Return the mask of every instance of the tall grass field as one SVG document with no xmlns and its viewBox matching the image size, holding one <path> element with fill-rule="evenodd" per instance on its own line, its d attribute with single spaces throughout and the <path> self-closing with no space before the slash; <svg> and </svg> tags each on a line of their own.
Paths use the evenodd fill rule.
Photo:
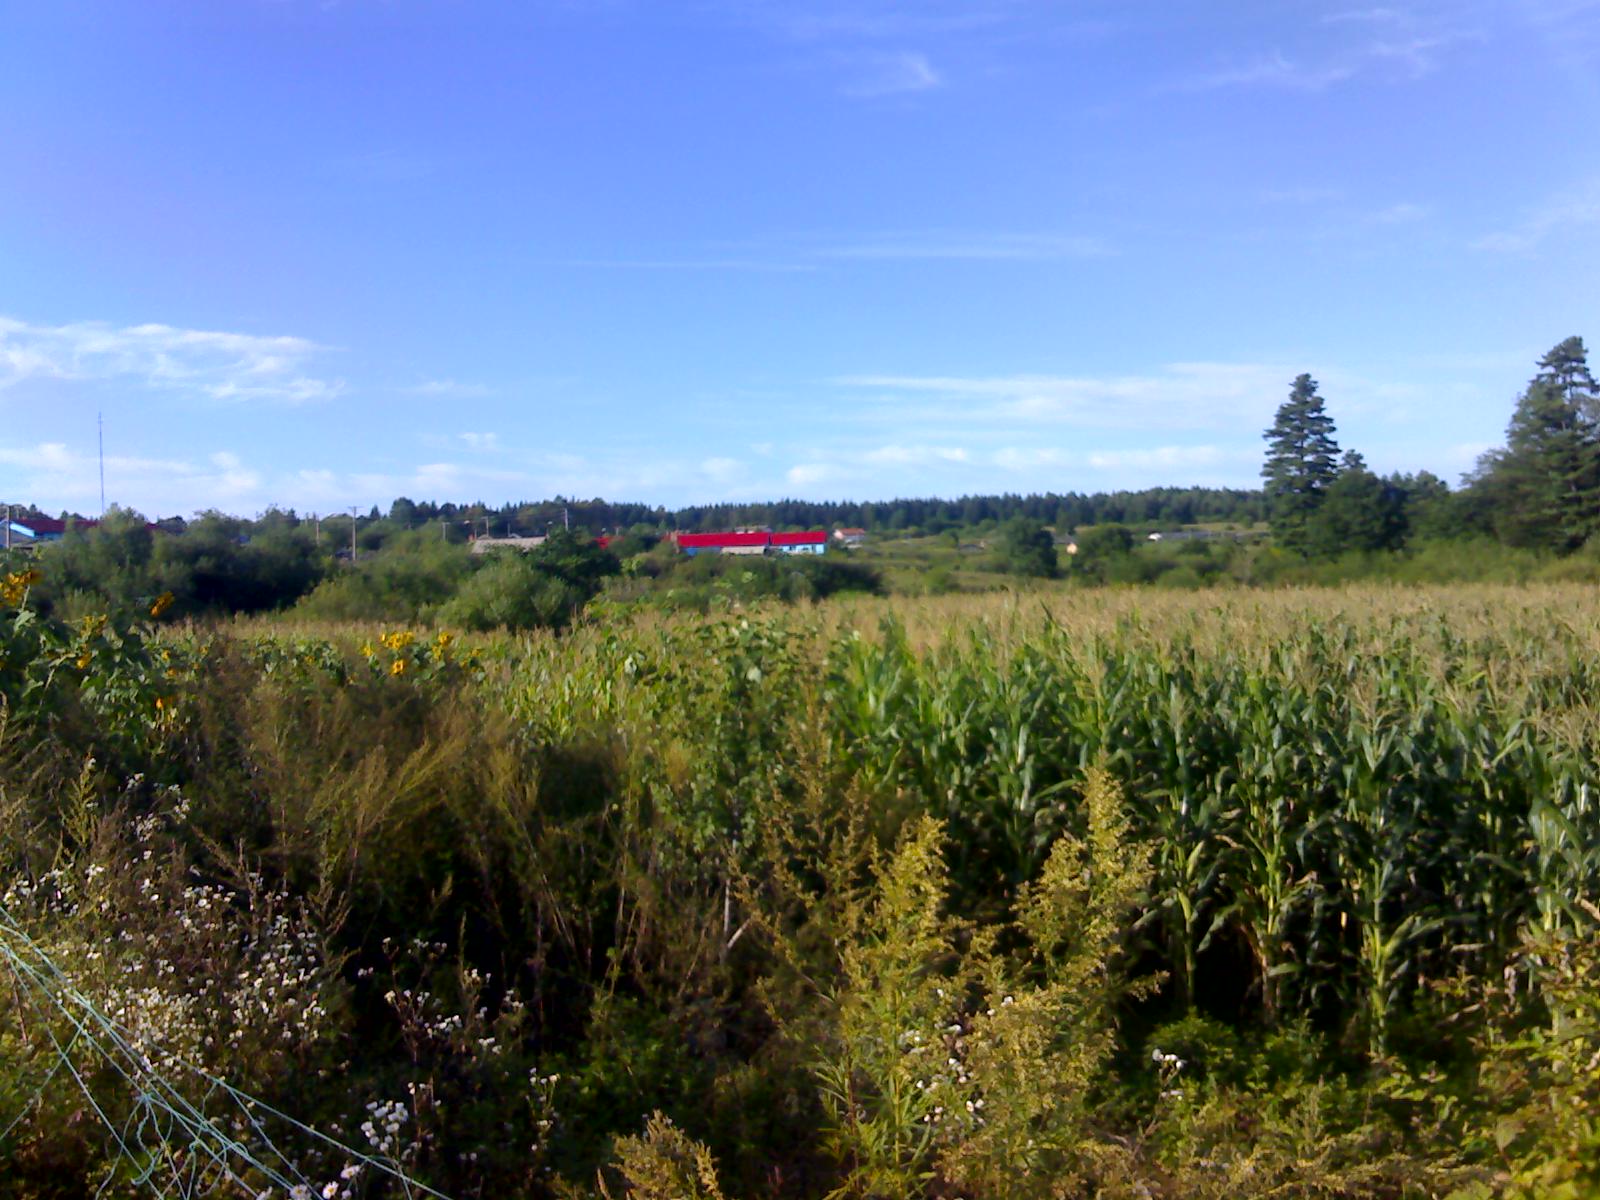
<svg viewBox="0 0 1600 1200">
<path fill-rule="evenodd" d="M 817 1198 L 1208 1197 L 1586 1197 L 1600 1194 L 1600 597 L 1585 584 L 1194 593 L 1112 590 L 844 600 L 717 613 L 608 615 L 531 637 L 275 621 L 169 626 L 156 599 L 143 621 L 41 619 L 16 574 L 0 612 L 0 1196 L 88 1196 Z"/>
</svg>

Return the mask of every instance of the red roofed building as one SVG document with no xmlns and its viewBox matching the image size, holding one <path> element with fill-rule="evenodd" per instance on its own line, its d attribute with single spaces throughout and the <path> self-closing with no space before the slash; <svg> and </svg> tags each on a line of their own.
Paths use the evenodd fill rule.
<svg viewBox="0 0 1600 1200">
<path fill-rule="evenodd" d="M 58 541 L 63 539 L 69 526 L 69 521 L 40 516 L 38 517 L 18 517 L 10 519 L 8 523 L 13 532 L 19 533 L 36 542 Z M 94 519 L 83 518 L 71 520 L 72 527 L 81 530 L 87 530 L 95 527 L 100 523 Z"/>
<path fill-rule="evenodd" d="M 811 531 L 792 533 L 773 533 L 766 531 L 699 533 L 674 533 L 671 538 L 685 554 L 691 556 L 710 553 L 757 555 L 773 552 L 822 554 L 826 546 L 827 536 L 826 531 Z"/>
<path fill-rule="evenodd" d="M 690 556 L 706 553 L 724 553 L 754 555 L 764 554 L 770 542 L 771 534 L 766 532 L 746 532 L 742 533 L 681 533 L 674 535 L 680 550 Z"/>
</svg>

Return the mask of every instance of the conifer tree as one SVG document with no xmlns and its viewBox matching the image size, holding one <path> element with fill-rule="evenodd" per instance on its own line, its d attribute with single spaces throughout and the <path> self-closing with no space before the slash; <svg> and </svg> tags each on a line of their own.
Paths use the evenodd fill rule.
<svg viewBox="0 0 1600 1200">
<path fill-rule="evenodd" d="M 1310 522 L 1325 498 L 1328 487 L 1337 476 L 1338 445 L 1334 438 L 1335 426 L 1325 410 L 1314 379 L 1303 373 L 1294 380 L 1289 399 L 1279 408 L 1273 425 L 1267 430 L 1268 452 L 1263 468 L 1269 522 L 1278 545 L 1305 556 L 1312 550 Z"/>
<path fill-rule="evenodd" d="M 1488 499 L 1495 529 L 1510 544 L 1569 552 L 1584 544 L 1600 527 L 1600 392 L 1589 370 L 1582 338 L 1570 337 L 1558 344 L 1539 361 L 1539 371 L 1520 398 L 1507 428 L 1507 445 L 1480 458 L 1474 481 Z"/>
</svg>

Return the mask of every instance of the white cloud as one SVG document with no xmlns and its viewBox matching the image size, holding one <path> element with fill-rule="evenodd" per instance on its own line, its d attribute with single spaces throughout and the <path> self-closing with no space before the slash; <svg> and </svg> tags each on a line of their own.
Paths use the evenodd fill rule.
<svg viewBox="0 0 1600 1200">
<path fill-rule="evenodd" d="M 851 390 L 875 393 L 866 417 L 892 423 L 915 421 L 923 425 L 981 427 L 1058 424 L 1088 428 L 1146 428 L 1156 419 L 1166 428 L 1236 427 L 1240 419 L 1255 421 L 1270 414 L 1298 370 L 1273 363 L 1172 363 L 1160 374 L 1095 377 L 1028 375 L 958 377 L 952 376 L 863 375 L 840 378 L 835 383 Z"/>
<path fill-rule="evenodd" d="M 1218 447 L 1211 445 L 1169 446 L 1145 449 L 1092 451 L 1084 458 L 1086 465 L 1096 470 L 1157 469 L 1165 470 L 1218 465 L 1229 457 Z"/>
<path fill-rule="evenodd" d="M 1180 91 L 1202 91 L 1262 85 L 1304 91 L 1318 91 L 1351 78 L 1356 72 L 1356 67 L 1349 63 L 1331 63 L 1315 65 L 1290 60 L 1278 50 L 1246 63 L 1194 76 L 1176 85 Z"/>
<path fill-rule="evenodd" d="M 324 349 L 303 337 L 268 336 L 186 329 L 157 324 L 118 327 L 97 321 L 48 326 L 0 317 L 0 389 L 34 378 L 80 381 L 135 380 L 150 388 L 197 395 L 220 401 L 262 400 L 294 404 L 330 399 L 342 393 L 344 384 L 307 374 L 308 362 Z"/>
<path fill-rule="evenodd" d="M 705 459 L 700 465 L 702 472 L 715 483 L 730 483 L 738 479 L 743 473 L 743 464 L 738 460 L 727 457 L 713 457 Z"/>
<path fill-rule="evenodd" d="M 1558 194 L 1528 212 L 1520 223 L 1508 229 L 1483 236 L 1472 243 L 1472 248 L 1484 251 L 1507 253 L 1520 253 L 1535 250 L 1548 238 L 1563 231 L 1600 224 L 1600 176 L 1595 176 Z"/>
<path fill-rule="evenodd" d="M 1116 251 L 1103 237 L 1075 233 L 937 230 L 867 232 L 845 235 L 813 233 L 759 241 L 733 247 L 752 257 L 720 257 L 691 253 L 682 258 L 651 259 L 566 260 L 565 265 L 606 269 L 808 273 L 842 265 L 903 262 L 1040 262 L 1102 258 Z"/>
<path fill-rule="evenodd" d="M 785 478 L 791 484 L 799 486 L 807 486 L 820 483 L 834 482 L 848 477 L 848 473 L 836 464 L 820 462 L 807 462 L 792 466 L 786 473 Z"/>
<path fill-rule="evenodd" d="M 974 30 L 1002 25 L 1007 15 L 1000 7 L 971 0 L 942 3 L 937 0 L 920 0 L 916 5 L 856 1 L 831 5 L 795 4 L 785 0 L 725 0 L 726 6 L 747 21 L 796 41 L 874 40 L 945 35 L 970 35 Z"/>
<path fill-rule="evenodd" d="M 1048 468 L 1105 471 L 1180 471 L 1197 467 L 1213 467 L 1226 464 L 1240 456 L 1213 445 L 1171 446 L 1150 448 L 1075 451 L 1051 447 L 1006 447 L 994 452 L 988 460 L 994 465 L 1010 472 L 1019 473 Z"/>
<path fill-rule="evenodd" d="M 1404 23 L 1408 15 L 1402 10 L 1386 7 L 1372 7 L 1363 9 L 1344 10 L 1324 15 L 1321 19 L 1323 24 L 1359 23 L 1364 24 L 1395 24 Z"/>
<path fill-rule="evenodd" d="M 459 440 L 471 449 L 481 451 L 493 451 L 499 449 L 499 434 L 494 432 L 464 432 L 457 435 Z"/>
<path fill-rule="evenodd" d="M 1264 87 L 1315 92 L 1365 76 L 1418 79 L 1440 68 L 1446 50 L 1463 43 L 1487 41 L 1486 29 L 1462 24 L 1463 19 L 1485 15 L 1480 12 L 1441 10 L 1434 12 L 1392 8 L 1370 8 L 1337 12 L 1324 16 L 1312 42 L 1318 48 L 1313 55 L 1292 57 L 1277 49 L 1214 71 L 1196 74 L 1173 85 L 1176 91 L 1202 91 L 1246 87 Z"/>
<path fill-rule="evenodd" d="M 924 445 L 905 445 L 891 444 L 867 452 L 862 456 L 865 462 L 877 465 L 907 466 L 939 463 L 964 463 L 970 461 L 970 455 L 965 448 Z"/>
<path fill-rule="evenodd" d="M 128 504 L 150 514 L 188 513 L 215 507 L 232 511 L 265 507 L 260 494 L 262 476 L 231 451 L 216 451 L 201 461 L 108 454 L 104 462 L 108 500 Z M 100 492 L 98 456 L 78 452 L 61 443 L 48 442 L 25 447 L 0 446 L 0 463 L 13 468 L 19 495 L 50 498 L 49 504 L 87 513 L 97 512 Z"/>
</svg>

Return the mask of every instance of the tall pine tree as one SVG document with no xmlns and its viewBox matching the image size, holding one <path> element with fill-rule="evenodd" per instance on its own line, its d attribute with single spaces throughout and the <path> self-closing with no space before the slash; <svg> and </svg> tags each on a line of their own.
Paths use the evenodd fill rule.
<svg viewBox="0 0 1600 1200">
<path fill-rule="evenodd" d="M 1569 552 L 1582 545 L 1600 529 L 1600 392 L 1589 370 L 1582 338 L 1573 337 L 1563 340 L 1539 361 L 1539 371 L 1519 400 L 1508 425 L 1506 446 L 1480 458 L 1473 483 L 1487 500 L 1495 530 L 1510 544 Z"/>
<path fill-rule="evenodd" d="M 1262 472 L 1270 527 L 1279 546 L 1305 556 L 1313 550 L 1311 521 L 1326 497 L 1327 490 L 1338 474 L 1338 448 L 1333 420 L 1327 415 L 1315 381 L 1306 373 L 1295 378 L 1289 399 L 1279 408 L 1273 425 L 1264 433 L 1269 448 Z"/>
</svg>

